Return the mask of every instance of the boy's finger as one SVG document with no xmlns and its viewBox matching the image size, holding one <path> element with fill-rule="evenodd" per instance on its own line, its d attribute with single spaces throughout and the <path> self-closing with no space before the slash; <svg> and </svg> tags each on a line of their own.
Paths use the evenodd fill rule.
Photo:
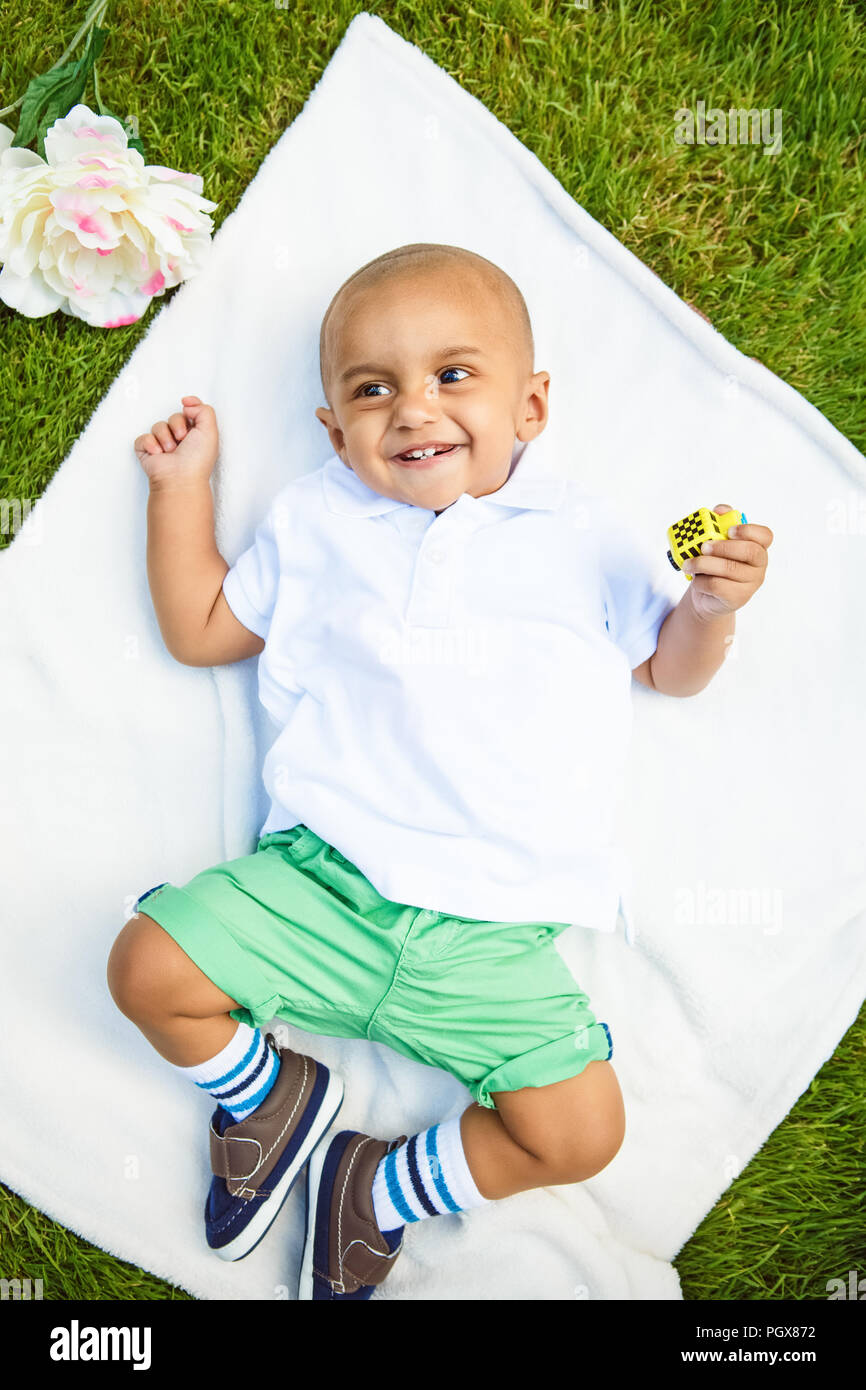
<svg viewBox="0 0 866 1390">
<path fill-rule="evenodd" d="M 768 560 L 766 549 L 756 541 L 738 535 L 737 537 L 703 542 L 701 549 L 702 556 L 722 557 L 753 566 L 766 567 Z"/>
<path fill-rule="evenodd" d="M 773 533 L 769 528 L 753 523 L 744 523 L 731 527 L 728 532 L 728 538 L 752 540 L 766 548 L 772 543 Z M 728 512 L 736 509 L 726 503 L 716 504 L 713 510 L 717 516 L 722 516 Z"/>
<path fill-rule="evenodd" d="M 163 451 L 171 451 L 175 446 L 175 441 L 168 422 L 164 421 L 160 421 L 155 424 L 152 429 L 152 435 Z"/>
<path fill-rule="evenodd" d="M 722 577 L 740 582 L 753 582 L 756 576 L 755 571 L 761 567 L 738 558 L 718 554 L 714 552 L 689 559 L 683 566 L 684 571 L 688 573 Z"/>
<path fill-rule="evenodd" d="M 773 532 L 768 527 L 754 523 L 743 523 L 731 528 L 728 533 L 728 537 L 735 540 L 750 540 L 755 542 L 766 549 L 771 545 L 774 538 Z"/>
</svg>

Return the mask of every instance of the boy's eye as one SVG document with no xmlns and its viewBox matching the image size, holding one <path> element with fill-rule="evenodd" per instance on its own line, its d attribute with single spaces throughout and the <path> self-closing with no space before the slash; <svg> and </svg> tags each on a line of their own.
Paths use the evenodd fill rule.
<svg viewBox="0 0 866 1390">
<path fill-rule="evenodd" d="M 359 389 L 359 395 L 364 396 L 368 395 L 368 392 L 380 387 L 384 390 L 386 389 L 382 383 L 366 383 Z M 451 373 L 462 373 L 465 377 L 469 374 L 466 369 L 458 368 L 445 368 L 438 374 L 441 377 Z M 447 382 L 445 384 L 452 384 Z"/>
</svg>

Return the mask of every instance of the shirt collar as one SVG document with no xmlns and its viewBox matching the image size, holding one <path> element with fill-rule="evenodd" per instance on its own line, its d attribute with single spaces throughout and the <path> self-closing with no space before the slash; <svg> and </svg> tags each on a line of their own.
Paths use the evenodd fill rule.
<svg viewBox="0 0 866 1390">
<path fill-rule="evenodd" d="M 471 501 L 488 503 L 514 509 L 554 509 L 562 502 L 566 485 L 564 478 L 553 473 L 550 468 L 550 441 L 545 438 L 548 432 L 547 428 L 533 441 L 516 441 L 512 456 L 511 472 L 502 487 L 495 492 Z M 378 516 L 399 508 L 420 511 L 411 504 L 383 496 L 370 488 L 334 453 L 327 461 L 323 470 L 323 487 L 326 504 L 331 512 L 359 517 Z"/>
</svg>

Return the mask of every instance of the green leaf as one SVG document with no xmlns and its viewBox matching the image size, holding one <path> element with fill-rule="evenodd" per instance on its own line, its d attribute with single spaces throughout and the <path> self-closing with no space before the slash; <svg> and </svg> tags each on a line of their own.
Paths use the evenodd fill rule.
<svg viewBox="0 0 866 1390">
<path fill-rule="evenodd" d="M 77 72 L 78 64 L 69 64 L 64 67 L 33 79 L 25 92 L 18 127 L 11 144 L 13 148 L 27 146 L 36 136 L 39 123 L 44 111 L 50 100 L 53 92 L 62 88 L 66 90 L 69 83 Z"/>
<path fill-rule="evenodd" d="M 108 31 L 97 26 L 91 30 L 82 57 L 77 61 L 52 70 L 33 79 L 24 94 L 18 128 L 12 142 L 12 147 L 23 147 L 37 139 L 37 152 L 44 158 L 44 136 L 55 120 L 67 114 L 82 98 L 90 72 L 104 46 Z"/>
</svg>

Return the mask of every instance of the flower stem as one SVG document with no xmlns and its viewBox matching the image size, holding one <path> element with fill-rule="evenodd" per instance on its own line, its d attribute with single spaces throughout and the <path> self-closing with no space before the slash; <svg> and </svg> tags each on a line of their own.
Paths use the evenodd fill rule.
<svg viewBox="0 0 866 1390">
<path fill-rule="evenodd" d="M 63 54 L 46 72 L 50 72 L 61 66 L 70 56 L 80 41 L 94 24 L 99 25 L 111 0 L 94 0 L 91 5 L 80 28 Z M 0 118 L 9 114 L 20 106 L 24 100 L 24 93 L 13 104 L 0 110 Z"/>
</svg>

